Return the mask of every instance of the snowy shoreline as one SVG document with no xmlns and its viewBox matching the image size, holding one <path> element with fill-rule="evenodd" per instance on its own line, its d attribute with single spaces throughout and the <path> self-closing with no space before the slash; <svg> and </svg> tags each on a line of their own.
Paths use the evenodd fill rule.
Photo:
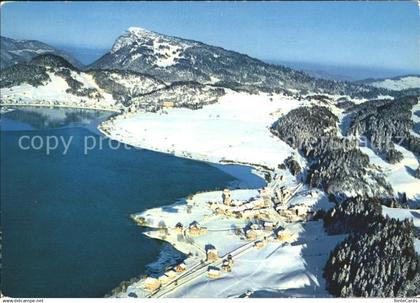
<svg viewBox="0 0 420 303">
<path fill-rule="evenodd" d="M 120 109 L 109 107 L 88 106 L 84 106 L 68 104 L 54 104 L 32 103 L 6 103 L 2 102 L 0 105 L 2 107 L 37 107 L 58 108 L 79 109 L 93 110 L 102 111 L 106 111 L 115 113 L 119 113 Z"/>
<path fill-rule="evenodd" d="M 244 163 L 232 161 L 224 162 L 223 161 L 213 162 L 196 157 L 192 154 L 182 154 L 174 154 L 174 156 L 188 159 L 205 163 L 222 171 L 234 177 L 237 180 L 226 185 L 226 188 L 235 188 L 235 192 L 237 191 L 252 192 L 254 195 L 267 184 L 263 176 L 268 172 L 268 168 L 263 168 L 259 165 L 253 165 L 250 163 Z M 160 227 L 154 225 L 144 225 L 138 223 L 138 216 L 143 213 L 152 212 L 157 209 L 167 207 L 182 206 L 188 197 L 184 197 L 167 205 L 160 207 L 149 209 L 139 214 L 132 214 L 131 219 L 144 228 L 151 228 L 152 230 L 143 232 L 147 237 L 159 240 L 166 243 L 186 257 L 182 262 L 189 265 L 193 264 L 196 266 L 195 262 L 190 260 L 188 255 L 192 250 L 196 249 L 196 253 L 204 253 L 192 245 L 180 245 L 179 241 L 168 239 L 162 239 L 156 230 Z M 127 281 L 123 281 L 115 288 L 111 290 L 107 297 L 118 297 L 125 291 L 120 291 L 122 287 L 126 289 L 133 286 L 137 283 L 141 283 L 141 275 L 146 273 L 139 273 L 139 275 Z M 162 274 L 165 272 L 165 264 L 160 264 L 159 255 L 156 260 L 146 266 L 154 265 L 154 270 Z M 190 193 L 189 198 L 193 199 L 197 196 L 204 194 L 213 194 L 221 196 L 223 191 L 214 190 L 216 191 Z M 127 143 L 111 137 L 98 124 L 98 129 L 101 134 L 113 140 L 117 140 L 122 143 L 127 144 Z M 176 259 L 176 255 L 172 256 L 167 256 L 167 262 Z M 162 153 L 168 153 L 161 150 L 147 148 L 149 150 Z M 136 148 L 145 148 L 142 146 L 133 146 Z M 180 217 L 186 214 L 179 214 Z M 161 250 L 160 255 L 164 252 Z M 275 170 L 270 170 L 271 173 Z"/>
<path fill-rule="evenodd" d="M 271 206 L 261 209 L 258 205 L 249 211 L 262 214 L 263 220 L 272 220 L 281 229 L 285 228 L 291 239 L 279 241 L 271 232 L 263 232 L 264 238 L 251 240 L 243 236 L 248 224 L 255 220 L 250 217 L 237 218 L 231 215 L 217 215 L 217 205 L 222 205 L 222 190 L 202 193 L 196 193 L 177 201 L 168 201 L 168 205 L 147 210 L 131 216 L 140 225 L 150 229 L 144 234 L 168 243 L 177 250 L 189 256 L 182 263 L 188 270 L 177 275 L 164 270 L 151 277 L 134 279 L 123 283 L 111 292 L 113 297 L 219 297 L 237 297 L 255 292 L 257 297 L 263 291 L 272 291 L 284 296 L 329 296 L 325 289 L 320 263 L 324 265 L 330 252 L 344 236 L 329 236 L 324 232 L 322 222 L 308 222 L 302 217 L 292 214 L 290 223 Z M 243 189 L 253 184 L 252 180 L 241 180 L 236 186 L 242 189 L 230 189 L 232 197 L 245 206 L 261 200 L 266 189 L 273 194 L 282 188 L 297 189 L 283 206 L 294 209 L 309 207 L 314 210 L 333 206 L 322 191 L 301 186 L 298 179 L 279 166 L 288 157 L 292 156 L 303 165 L 304 160 L 288 145 L 271 134 L 269 128 L 276 119 L 302 103 L 281 95 L 253 95 L 233 93 L 224 97 L 217 103 L 194 111 L 178 108 L 159 113 L 132 113 L 119 115 L 104 122 L 98 128 L 101 133 L 111 139 L 130 145 L 207 163 L 237 177 L 250 172 L 262 178 L 268 177 L 269 182 L 250 189 Z M 187 237 L 191 243 L 179 240 L 174 226 L 182 222 L 182 226 L 190 226 L 194 222 L 200 222 L 208 232 L 192 239 Z M 235 255 L 235 270 L 223 274 L 222 278 L 212 279 L 206 274 L 210 269 L 221 265 L 229 254 Z M 210 263 L 205 261 L 208 244 L 214 245 L 220 254 L 220 261 Z M 159 274 L 161 279 L 170 279 L 156 291 L 148 292 L 146 283 L 157 280 Z M 239 288 L 230 279 L 241 279 L 244 285 Z M 162 221 L 168 234 L 162 234 Z M 248 277 L 254 276 L 253 283 Z M 250 262 L 256 264 L 248 268 Z M 202 285 L 213 286 L 208 289 Z"/>
<path fill-rule="evenodd" d="M 159 297 L 169 295 L 175 297 L 238 297 L 244 295 L 262 296 L 266 293 L 278 296 L 324 297 L 329 295 L 325 289 L 325 282 L 322 276 L 322 266 L 326 263 L 329 253 L 345 236 L 328 236 L 323 229 L 322 222 L 302 220 L 296 216 L 290 223 L 274 205 L 270 206 L 268 218 L 293 234 L 293 241 L 280 241 L 270 233 L 265 233 L 265 237 L 252 240 L 244 238 L 246 227 L 253 219 L 244 219 L 218 214 L 214 204 L 224 207 L 222 199 L 223 190 L 200 193 L 194 193 L 177 201 L 169 201 L 163 206 L 132 214 L 132 219 L 149 230 L 143 232 L 146 236 L 164 241 L 174 249 L 187 256 L 183 263 L 187 268 L 186 273 L 179 273 L 168 278 L 166 270 L 167 263 L 161 261 L 161 255 L 167 255 L 167 261 L 174 257 L 162 250 L 153 265 L 156 275 L 149 278 L 156 280 L 164 276 L 170 280 L 156 291 L 146 291 L 145 278 L 134 278 L 123 282 L 112 291 L 110 297 Z M 117 114 L 97 125 L 97 129 L 103 136 L 131 146 L 203 162 L 235 177 L 239 181 L 228 185 L 233 198 L 244 205 L 262 198 L 262 190 L 268 189 L 272 198 L 283 188 L 300 188 L 282 205 L 288 210 L 296 211 L 302 206 L 311 212 L 333 206 L 322 191 L 304 186 L 298 187 L 300 180 L 280 166 L 286 158 L 293 157 L 302 167 L 306 166 L 305 160 L 288 145 L 270 133 L 269 128 L 274 121 L 294 108 L 308 104 L 280 95 L 251 95 L 239 93 L 231 93 L 221 98 L 217 104 L 208 105 L 198 110 L 179 108 L 168 109 L 157 113 L 139 112 Z M 192 244 L 179 240 L 174 228 L 180 221 L 186 228 L 196 221 L 202 223 L 208 233 L 194 238 Z M 233 272 L 224 272 L 221 278 L 212 279 L 207 276 L 207 268 L 219 266 L 221 261 L 232 253 L 235 259 L 235 266 Z M 28 106 L 74 108 L 119 112 L 114 109 L 91 106 L 87 107 L 49 104 L 0 104 L 4 106 Z M 208 243 L 216 245 L 221 257 L 218 263 L 202 263 L 206 256 Z M 385 209 L 388 215 L 392 216 L 394 211 Z M 407 211 L 402 211 L 400 216 L 408 216 Z M 166 224 L 164 229 L 160 225 L 162 221 Z M 262 182 L 260 178 L 267 179 L 268 183 Z M 162 235 L 162 229 L 169 233 Z M 256 247 L 258 241 L 263 247 Z M 235 280 L 242 283 L 240 288 Z M 143 222 L 144 217 L 151 222 Z"/>
</svg>

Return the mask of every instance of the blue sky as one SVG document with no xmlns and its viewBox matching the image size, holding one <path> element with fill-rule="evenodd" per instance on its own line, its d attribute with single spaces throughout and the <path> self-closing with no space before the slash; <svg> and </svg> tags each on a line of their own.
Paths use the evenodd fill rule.
<svg viewBox="0 0 420 303">
<path fill-rule="evenodd" d="M 420 25 L 419 10 L 416 2 L 267 2 L 260 3 L 252 2 L 201 2 L 197 3 L 185 2 L 163 3 L 141 2 L 109 3 L 101 2 L 23 3 L 12 2 L 1 6 L 1 34 L 8 37 L 22 39 L 35 39 L 54 45 L 80 48 L 109 49 L 117 37 L 130 26 L 137 26 L 163 33 L 201 41 L 244 53 L 261 59 L 341 65 L 420 71 L 419 49 Z"/>
</svg>

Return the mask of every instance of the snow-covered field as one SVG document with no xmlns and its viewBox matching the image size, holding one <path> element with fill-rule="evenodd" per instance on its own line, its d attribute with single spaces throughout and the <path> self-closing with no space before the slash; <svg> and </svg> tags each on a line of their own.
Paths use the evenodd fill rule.
<svg viewBox="0 0 420 303">
<path fill-rule="evenodd" d="M 290 296 L 303 297 L 330 297 L 325 288 L 325 282 L 322 278 L 323 267 L 327 260 L 330 252 L 339 242 L 343 240 L 344 236 L 327 236 L 323 231 L 322 222 L 311 222 L 300 226 L 300 234 L 299 239 L 305 242 L 305 244 L 296 243 L 291 245 L 273 242 L 262 249 L 252 249 L 247 253 L 235 259 L 235 263 L 232 272 L 224 274 L 220 279 L 210 279 L 206 276 L 202 276 L 193 281 L 186 287 L 181 287 L 167 295 L 171 297 L 238 297 L 249 291 L 253 292 L 255 297 L 264 296 L 264 293 L 271 292 L 272 297 Z"/>
<path fill-rule="evenodd" d="M 418 76 L 405 76 L 407 77 L 402 77 L 398 79 L 389 79 L 381 80 L 369 83 L 369 85 L 376 86 L 374 87 L 384 88 L 392 90 L 400 90 L 412 88 L 420 88 L 420 77 Z"/>
<path fill-rule="evenodd" d="M 300 106 L 299 102 L 291 98 L 278 95 L 270 96 L 264 94 L 258 95 L 251 95 L 243 93 L 230 92 L 218 100 L 217 104 L 209 105 L 199 110 L 192 110 L 180 108 L 170 109 L 165 113 L 139 113 L 126 116 L 105 124 L 103 128 L 111 138 L 133 145 L 159 151 L 172 153 L 176 155 L 214 162 L 225 160 L 264 165 L 271 167 L 275 167 L 291 154 L 293 149 L 285 143 L 270 133 L 269 128 L 277 118 L 294 108 Z"/>
</svg>

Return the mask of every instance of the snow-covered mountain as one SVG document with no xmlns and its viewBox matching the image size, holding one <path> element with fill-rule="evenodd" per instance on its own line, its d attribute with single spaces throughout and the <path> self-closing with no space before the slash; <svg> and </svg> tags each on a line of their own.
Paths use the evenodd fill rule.
<svg viewBox="0 0 420 303">
<path fill-rule="evenodd" d="M 397 77 L 382 79 L 372 79 L 364 80 L 363 82 L 369 85 L 379 88 L 383 88 L 391 90 L 395 90 L 397 91 L 409 89 L 420 89 L 420 76 L 418 75 L 404 75 L 406 76 L 401 76 Z"/>
<path fill-rule="evenodd" d="M 378 95 L 379 90 L 359 84 L 355 84 L 314 78 L 304 73 L 284 66 L 268 64 L 243 54 L 195 41 L 165 35 L 139 28 L 131 27 L 116 40 L 111 50 L 89 66 L 93 69 L 113 69 L 134 71 L 152 75 L 167 82 L 184 81 L 195 81 L 206 84 L 214 84 L 227 87 L 235 88 L 244 86 L 266 90 L 282 89 L 287 90 L 305 90 L 315 92 L 328 92 L 342 94 L 361 94 L 373 91 Z"/>
<path fill-rule="evenodd" d="M 61 57 L 51 54 L 44 54 L 34 58 L 27 64 L 17 64 L 1 71 L 0 85 L 3 104 L 14 104 L 18 103 L 35 104 L 69 105 L 74 106 L 107 108 L 114 109 L 126 107 L 133 109 L 145 109 L 153 111 L 162 107 L 165 101 L 171 102 L 172 106 L 196 108 L 217 101 L 217 98 L 224 94 L 224 89 L 194 82 L 179 82 L 168 85 L 155 77 L 135 72 L 114 70 L 97 70 L 81 71 Z"/>
<path fill-rule="evenodd" d="M 120 105 L 126 103 L 133 97 L 154 91 L 165 86 L 163 82 L 146 75 L 136 74 L 131 72 L 109 71 L 103 70 L 82 72 L 61 57 L 51 54 L 44 54 L 36 57 L 30 61 L 30 64 L 16 64 L 2 71 L 0 79 L 0 86 L 2 89 L 2 102 L 6 103 L 8 102 L 12 103 L 18 100 L 23 100 L 27 102 L 51 102 L 60 104 L 75 105 L 88 105 L 92 103 L 98 103 L 98 107 L 107 106 Z"/>
<path fill-rule="evenodd" d="M 2 69 L 18 63 L 27 63 L 33 58 L 41 54 L 49 53 L 58 55 L 64 58 L 72 64 L 78 67 L 82 67 L 82 63 L 81 63 L 66 53 L 51 46 L 42 42 L 34 40 L 17 40 L 1 36 L 0 37 L 0 45 L 1 53 L 0 68 Z"/>
</svg>

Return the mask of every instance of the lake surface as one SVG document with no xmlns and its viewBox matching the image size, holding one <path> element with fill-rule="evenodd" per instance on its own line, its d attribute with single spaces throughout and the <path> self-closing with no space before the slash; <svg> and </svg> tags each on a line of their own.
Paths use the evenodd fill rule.
<svg viewBox="0 0 420 303">
<path fill-rule="evenodd" d="M 183 159 L 169 155 L 138 149 L 115 148 L 117 142 L 102 137 L 95 130 L 98 122 L 107 118 L 110 114 L 96 111 L 38 108 L 23 108 L 1 115 L 1 191 L 2 265 L 1 289 L 4 294 L 13 297 L 102 297 L 121 282 L 151 270 L 147 265 L 156 260 L 162 248 L 171 249 L 163 242 L 147 238 L 142 234 L 142 230 L 130 220 L 129 215 L 146 209 L 168 204 L 197 191 L 220 189 L 239 180 L 238 175 L 228 173 L 206 163 Z M 27 146 L 33 137 L 40 137 L 39 142 L 53 136 L 67 140 L 73 138 L 65 155 L 63 145 L 47 153 L 44 148 L 23 150 L 19 146 L 19 139 L 26 135 L 24 142 Z M 86 138 L 103 139 L 102 148 L 97 147 L 84 154 Z M 249 170 L 242 168 L 240 173 L 248 175 L 243 179 L 256 186 L 264 183 L 261 179 L 249 174 Z M 182 258 L 176 251 L 162 254 Z M 109 142 L 114 143 L 110 148 Z"/>
</svg>

